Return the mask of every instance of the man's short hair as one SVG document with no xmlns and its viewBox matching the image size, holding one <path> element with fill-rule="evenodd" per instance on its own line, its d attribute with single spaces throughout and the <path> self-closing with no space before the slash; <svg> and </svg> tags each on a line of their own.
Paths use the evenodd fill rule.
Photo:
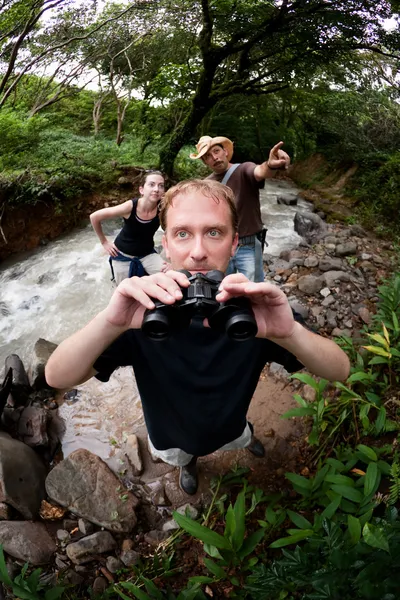
<svg viewBox="0 0 400 600">
<path fill-rule="evenodd" d="M 234 233 L 238 231 L 238 216 L 234 198 L 234 193 L 230 188 L 216 181 L 210 180 L 193 179 L 180 182 L 167 191 L 161 203 L 160 215 L 159 213 L 161 226 L 165 232 L 167 225 L 167 214 L 169 207 L 171 207 L 175 198 L 180 195 L 186 195 L 192 192 L 200 192 L 205 196 L 213 199 L 217 204 L 222 201 L 227 202 L 231 217 L 231 221 Z"/>
</svg>

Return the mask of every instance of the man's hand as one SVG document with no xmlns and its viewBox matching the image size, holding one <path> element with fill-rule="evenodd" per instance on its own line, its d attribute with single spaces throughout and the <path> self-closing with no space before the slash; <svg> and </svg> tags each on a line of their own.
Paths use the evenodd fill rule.
<svg viewBox="0 0 400 600">
<path fill-rule="evenodd" d="M 136 277 L 125 279 L 120 283 L 113 295 L 104 313 L 105 318 L 112 326 L 127 329 L 140 329 L 142 323 L 145 310 L 154 308 L 153 298 L 167 304 L 172 304 L 178 300 L 182 299 L 182 294 L 181 287 L 188 287 L 190 284 L 186 274 L 171 270 L 166 273 L 159 273 L 149 276 L 145 276 L 140 278 Z"/>
<path fill-rule="evenodd" d="M 283 168 L 287 169 L 290 164 L 290 156 L 284 151 L 280 148 L 285 144 L 282 140 L 272 148 L 269 155 L 268 164 L 272 169 L 276 169 Z"/>
<path fill-rule="evenodd" d="M 118 250 L 114 243 L 107 240 L 106 239 L 103 243 L 102 241 L 102 245 L 107 254 L 112 257 L 116 257 L 118 254 Z"/>
<path fill-rule="evenodd" d="M 216 296 L 216 300 L 220 302 L 225 302 L 231 298 L 241 296 L 245 296 L 250 300 L 258 328 L 257 337 L 264 338 L 273 338 L 277 339 L 290 337 L 293 332 L 295 324 L 292 311 L 285 295 L 277 286 L 266 282 L 262 283 L 257 283 L 251 282 L 242 274 L 236 274 L 225 277 L 220 286 L 221 292 Z"/>
</svg>

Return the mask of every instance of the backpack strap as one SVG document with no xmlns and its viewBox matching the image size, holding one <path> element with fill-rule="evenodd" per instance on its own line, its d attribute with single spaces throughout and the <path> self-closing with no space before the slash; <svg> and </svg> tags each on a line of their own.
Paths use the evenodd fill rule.
<svg viewBox="0 0 400 600">
<path fill-rule="evenodd" d="M 237 164 L 232 164 L 231 166 L 225 174 L 221 182 L 221 184 L 226 185 L 229 179 L 235 170 L 239 167 L 241 163 L 235 163 Z"/>
</svg>

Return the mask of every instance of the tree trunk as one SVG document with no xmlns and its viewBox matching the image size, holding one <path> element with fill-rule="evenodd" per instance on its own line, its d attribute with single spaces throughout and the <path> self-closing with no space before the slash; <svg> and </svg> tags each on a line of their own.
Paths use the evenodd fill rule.
<svg viewBox="0 0 400 600">
<path fill-rule="evenodd" d="M 210 98 L 211 89 L 217 63 L 207 65 L 204 70 L 195 95 L 193 99 L 189 113 L 182 123 L 171 136 L 165 146 L 161 149 L 159 163 L 161 170 L 169 176 L 173 176 L 173 170 L 175 159 L 179 151 L 185 143 L 187 143 L 195 132 L 197 127 L 208 112 L 214 107 L 218 100 L 216 97 Z"/>
</svg>

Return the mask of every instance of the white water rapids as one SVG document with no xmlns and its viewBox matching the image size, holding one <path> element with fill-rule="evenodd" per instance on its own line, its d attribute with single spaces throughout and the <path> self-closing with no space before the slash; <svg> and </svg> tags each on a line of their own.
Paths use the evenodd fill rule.
<svg viewBox="0 0 400 600">
<path fill-rule="evenodd" d="M 113 291 L 107 259 L 91 226 L 87 225 L 27 255 L 11 258 L 0 267 L 0 377 L 5 359 L 10 353 L 18 354 L 28 369 L 34 343 L 40 338 L 59 343 L 84 325 L 96 314 L 105 307 Z M 110 440 L 118 440 L 124 433 L 130 433 L 142 425 L 143 419 L 139 399 L 131 369 L 118 370 L 107 384 L 93 380 L 80 387 L 77 401 L 65 402 L 60 408 L 60 414 L 65 421 L 66 429 L 63 442 L 64 456 L 81 446 L 87 448 L 106 459 L 111 455 L 114 442 L 110 445 Z M 267 228 L 268 254 L 278 256 L 283 249 L 296 247 L 301 239 L 293 230 L 293 220 L 296 210 L 309 210 L 310 204 L 300 199 L 298 206 L 277 205 L 277 193 L 282 192 L 296 192 L 295 188 L 286 182 L 268 181 L 261 195 L 262 216 Z M 112 240 L 120 224 L 108 222 L 104 230 Z M 156 245 L 160 243 L 162 231 L 156 233 Z"/>
</svg>

